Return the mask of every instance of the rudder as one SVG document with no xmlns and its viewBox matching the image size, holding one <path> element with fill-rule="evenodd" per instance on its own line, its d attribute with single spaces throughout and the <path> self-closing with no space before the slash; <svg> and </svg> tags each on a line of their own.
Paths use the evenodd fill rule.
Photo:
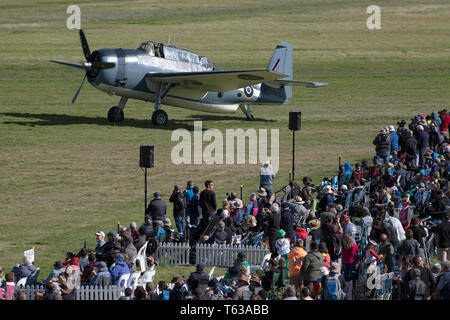
<svg viewBox="0 0 450 320">
<path fill-rule="evenodd" d="M 293 80 L 293 48 L 291 44 L 287 42 L 283 42 L 279 45 L 277 45 L 272 56 L 267 68 L 268 70 L 288 75 L 288 77 L 282 80 Z M 286 98 L 286 100 L 292 97 L 292 86 L 283 86 L 280 90 L 284 90 L 283 94 Z"/>
</svg>

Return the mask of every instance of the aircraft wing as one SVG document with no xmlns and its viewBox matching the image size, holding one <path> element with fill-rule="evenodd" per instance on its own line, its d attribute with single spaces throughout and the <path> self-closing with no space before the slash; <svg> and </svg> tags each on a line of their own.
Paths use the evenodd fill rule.
<svg viewBox="0 0 450 320">
<path fill-rule="evenodd" d="M 307 81 L 287 80 L 280 80 L 276 79 L 278 80 L 271 81 L 266 84 L 276 87 L 279 87 L 284 85 L 287 86 L 305 86 L 309 88 L 323 87 L 328 85 L 328 83 L 313 82 Z"/>
<path fill-rule="evenodd" d="M 247 70 L 225 71 L 191 72 L 150 73 L 145 74 L 147 83 L 151 88 L 151 82 L 170 84 L 174 84 L 181 87 L 188 87 L 199 90 L 223 92 L 237 89 L 264 82 L 269 82 L 288 77 L 287 75 L 265 69 L 263 70 Z"/>
</svg>

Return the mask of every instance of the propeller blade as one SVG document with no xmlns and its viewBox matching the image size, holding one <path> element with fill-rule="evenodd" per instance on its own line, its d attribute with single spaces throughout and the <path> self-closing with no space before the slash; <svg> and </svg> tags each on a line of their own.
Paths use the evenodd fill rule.
<svg viewBox="0 0 450 320">
<path fill-rule="evenodd" d="M 87 76 L 87 72 L 86 72 L 76 92 L 72 100 L 72 103 L 73 105 L 80 91 Z"/>
<path fill-rule="evenodd" d="M 81 64 L 72 63 L 68 62 L 54 60 L 50 60 L 50 62 L 53 62 L 69 66 L 78 68 L 83 69 L 84 69 L 84 66 Z"/>
<path fill-rule="evenodd" d="M 97 69 L 106 69 L 115 67 L 116 64 L 115 63 L 107 62 L 95 62 L 92 64 L 92 68 Z"/>
<path fill-rule="evenodd" d="M 91 53 L 84 33 L 81 28 L 79 31 L 79 32 L 81 43 L 84 55 L 87 61 L 90 61 Z"/>
</svg>

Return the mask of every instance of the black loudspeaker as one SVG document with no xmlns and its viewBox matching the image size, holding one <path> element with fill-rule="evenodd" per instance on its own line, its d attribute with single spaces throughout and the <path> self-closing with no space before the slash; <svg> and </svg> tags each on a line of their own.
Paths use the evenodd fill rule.
<svg viewBox="0 0 450 320">
<path fill-rule="evenodd" d="M 153 168 L 154 166 L 154 146 L 152 145 L 141 145 L 140 148 L 140 164 L 139 162 L 140 167 L 147 168 Z"/>
<path fill-rule="evenodd" d="M 301 129 L 301 112 L 299 111 L 290 111 L 289 114 L 289 130 L 292 130 L 297 131 Z"/>
</svg>

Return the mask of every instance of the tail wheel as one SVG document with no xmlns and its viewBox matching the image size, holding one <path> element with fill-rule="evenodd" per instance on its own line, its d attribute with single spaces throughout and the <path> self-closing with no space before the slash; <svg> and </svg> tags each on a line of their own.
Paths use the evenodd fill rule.
<svg viewBox="0 0 450 320">
<path fill-rule="evenodd" d="M 166 125 L 168 121 L 168 116 L 166 112 L 165 111 L 160 109 L 153 112 L 152 117 L 152 121 L 153 125 L 158 125 L 163 126 L 161 125 Z"/>
<path fill-rule="evenodd" d="M 124 114 L 123 110 L 117 107 L 118 106 L 113 106 L 115 107 L 110 108 L 108 112 L 108 118 L 109 122 L 118 123 L 118 122 L 122 122 L 124 119 Z"/>
</svg>

